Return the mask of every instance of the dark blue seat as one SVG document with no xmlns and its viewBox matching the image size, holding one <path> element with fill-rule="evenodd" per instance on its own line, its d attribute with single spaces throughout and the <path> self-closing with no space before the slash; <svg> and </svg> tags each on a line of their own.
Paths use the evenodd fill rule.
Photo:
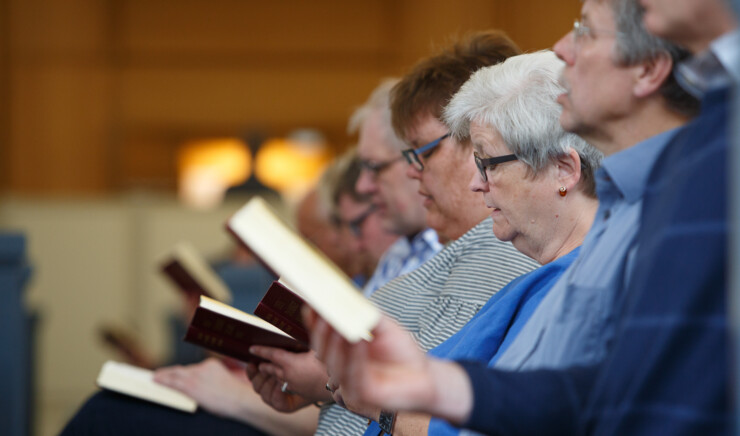
<svg viewBox="0 0 740 436">
<path fill-rule="evenodd" d="M 0 233 L 0 393 L 0 426 L 4 435 L 13 436 L 24 436 L 32 433 L 32 417 L 34 366 L 33 349 L 34 334 L 37 317 L 30 313 L 24 302 L 24 290 L 32 271 L 26 258 L 26 239 L 22 234 Z"/>
</svg>

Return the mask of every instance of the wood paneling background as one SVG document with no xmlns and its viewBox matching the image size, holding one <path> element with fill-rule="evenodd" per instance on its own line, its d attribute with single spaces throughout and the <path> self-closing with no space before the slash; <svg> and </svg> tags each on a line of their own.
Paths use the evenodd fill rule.
<svg viewBox="0 0 740 436">
<path fill-rule="evenodd" d="M 106 194 L 129 188 L 174 188 L 175 179 L 174 155 L 179 143 L 194 137 L 216 135 L 281 135 L 301 126 L 321 129 L 338 150 L 350 141 L 345 132 L 346 118 L 382 77 L 401 74 L 418 59 L 453 35 L 485 28 L 502 28 L 527 51 L 549 47 L 568 30 L 580 6 L 579 0 L 352 0 L 278 0 L 271 2 L 241 0 L 0 0 L 0 187 L 7 192 L 22 194 Z"/>
</svg>

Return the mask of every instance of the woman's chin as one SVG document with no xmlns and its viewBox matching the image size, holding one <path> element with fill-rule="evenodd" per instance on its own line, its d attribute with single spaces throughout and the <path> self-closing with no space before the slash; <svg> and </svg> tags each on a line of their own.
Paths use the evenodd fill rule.
<svg viewBox="0 0 740 436">
<path fill-rule="evenodd" d="M 507 242 L 511 241 L 512 237 L 513 237 L 511 233 L 508 229 L 504 229 L 497 226 L 495 222 L 494 221 L 493 230 L 494 236 L 501 241 Z"/>
</svg>

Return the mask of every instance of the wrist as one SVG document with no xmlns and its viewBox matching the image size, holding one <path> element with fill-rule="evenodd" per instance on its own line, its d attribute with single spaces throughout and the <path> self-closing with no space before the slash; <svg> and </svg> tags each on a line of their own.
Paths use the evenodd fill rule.
<svg viewBox="0 0 740 436">
<path fill-rule="evenodd" d="M 454 423 L 460 424 L 467 421 L 472 411 L 473 403 L 473 391 L 468 375 L 461 366 L 453 362 L 449 362 L 433 359 L 430 363 L 430 371 L 432 375 L 433 394 L 430 399 L 430 403 L 427 411 L 436 416 L 442 417 Z"/>
<path fill-rule="evenodd" d="M 396 419 L 396 412 L 387 410 L 380 410 L 378 422 L 380 427 L 386 435 L 392 435 Z"/>
</svg>

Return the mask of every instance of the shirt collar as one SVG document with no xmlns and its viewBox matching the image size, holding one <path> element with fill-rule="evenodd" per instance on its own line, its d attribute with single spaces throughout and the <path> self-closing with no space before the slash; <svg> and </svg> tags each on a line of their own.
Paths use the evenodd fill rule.
<svg viewBox="0 0 740 436">
<path fill-rule="evenodd" d="M 438 235 L 434 230 L 430 228 L 426 228 L 415 236 L 411 241 L 411 245 L 415 245 L 421 243 L 429 247 L 438 251 L 442 248 L 442 244 L 439 241 Z"/>
<path fill-rule="evenodd" d="M 720 37 L 713 41 L 707 50 L 692 57 L 677 65 L 674 74 L 680 85 L 688 92 L 698 98 L 702 98 L 705 93 L 712 90 L 726 87 L 731 85 L 733 81 L 736 83 L 740 82 L 740 74 L 737 67 L 740 63 L 740 30 L 736 30 Z"/>
<path fill-rule="evenodd" d="M 597 172 L 597 179 L 599 184 L 609 183 L 615 185 L 627 202 L 632 203 L 642 198 L 646 186 L 649 173 L 658 157 L 680 128 L 675 128 L 646 139 L 627 149 L 614 154 L 604 159 L 601 167 Z"/>
</svg>

